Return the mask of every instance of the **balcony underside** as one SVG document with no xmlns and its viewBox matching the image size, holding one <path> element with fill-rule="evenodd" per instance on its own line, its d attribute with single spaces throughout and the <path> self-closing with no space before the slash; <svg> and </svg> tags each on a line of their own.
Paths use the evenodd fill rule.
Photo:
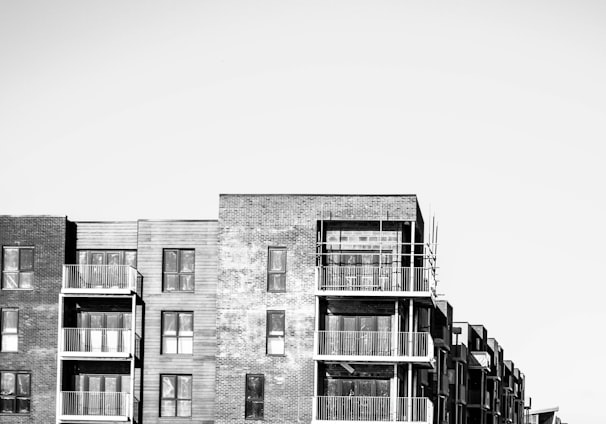
<svg viewBox="0 0 606 424">
<path fill-rule="evenodd" d="M 411 363 L 423 365 L 427 365 L 429 367 L 434 367 L 435 363 L 435 356 L 429 356 L 424 357 L 414 356 L 380 356 L 372 355 L 374 356 L 364 355 L 314 355 L 313 359 L 317 361 L 339 363 L 337 362 L 358 363 L 373 363 L 382 364 L 405 363 Z"/>
</svg>

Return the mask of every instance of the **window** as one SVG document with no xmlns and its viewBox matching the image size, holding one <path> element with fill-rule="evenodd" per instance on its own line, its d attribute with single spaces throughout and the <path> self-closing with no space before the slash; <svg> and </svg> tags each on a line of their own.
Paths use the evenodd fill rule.
<svg viewBox="0 0 606 424">
<path fill-rule="evenodd" d="M 162 354 L 192 354 L 193 350 L 193 312 L 162 312 Z"/>
<path fill-rule="evenodd" d="M 0 351 L 5 352 L 18 352 L 18 309 L 1 309 L 0 334 Z"/>
<path fill-rule="evenodd" d="M 192 375 L 161 375 L 161 402 L 160 417 L 191 417 L 192 413 Z"/>
<path fill-rule="evenodd" d="M 246 386 L 245 417 L 247 419 L 263 419 L 264 413 L 264 376 L 262 375 L 246 374 Z"/>
<path fill-rule="evenodd" d="M 128 265 L 136 269 L 137 258 L 137 254 L 136 250 L 78 250 L 77 255 L 77 261 L 79 265 Z"/>
<path fill-rule="evenodd" d="M 8 372 L 2 371 L 0 374 L 0 413 L 5 413 L 26 414 L 30 412 L 30 385 L 31 377 L 30 373 L 14 372 Z"/>
<path fill-rule="evenodd" d="M 266 339 L 267 347 L 267 354 L 272 355 L 285 355 L 285 311 L 267 311 L 267 321 L 266 319 L 267 327 L 267 341 Z"/>
<path fill-rule="evenodd" d="M 268 277 L 267 275 L 268 283 L 268 291 L 281 292 L 286 292 L 286 249 L 281 247 L 270 247 L 268 251 Z"/>
<path fill-rule="evenodd" d="M 34 254 L 34 248 L 30 247 L 3 247 L 3 254 L 2 283 L 2 289 L 33 289 Z"/>
<path fill-rule="evenodd" d="M 195 253 L 193 249 L 164 249 L 163 274 L 163 290 L 167 292 L 177 291 L 194 292 L 194 275 Z"/>
</svg>

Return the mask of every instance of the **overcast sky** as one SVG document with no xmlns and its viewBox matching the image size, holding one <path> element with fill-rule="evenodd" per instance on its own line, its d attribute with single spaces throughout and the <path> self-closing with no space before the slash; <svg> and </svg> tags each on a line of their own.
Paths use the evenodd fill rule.
<svg viewBox="0 0 606 424">
<path fill-rule="evenodd" d="M 217 218 L 218 193 L 417 193 L 427 217 L 431 208 L 439 220 L 441 289 L 454 305 L 455 320 L 484 324 L 527 378 L 527 396 L 533 397 L 533 407 L 560 406 L 561 416 L 572 424 L 605 423 L 604 397 L 605 307 L 605 226 L 606 4 L 603 0 L 409 1 L 352 0 L 250 1 L 0 1 L 0 9 L 0 214 L 62 214 L 77 220 L 156 218 Z"/>
</svg>

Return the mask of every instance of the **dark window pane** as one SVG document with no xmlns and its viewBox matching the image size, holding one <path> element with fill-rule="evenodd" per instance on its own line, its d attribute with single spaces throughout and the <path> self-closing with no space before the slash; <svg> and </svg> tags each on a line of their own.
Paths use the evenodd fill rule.
<svg viewBox="0 0 606 424">
<path fill-rule="evenodd" d="M 187 336 L 189 335 L 193 335 L 193 314 L 187 313 L 182 313 L 180 314 L 179 315 L 179 335 L 183 335 Z"/>
<path fill-rule="evenodd" d="M 29 413 L 30 411 L 30 399 L 27 399 L 23 398 L 21 399 L 17 399 L 17 412 L 20 413 Z"/>
<path fill-rule="evenodd" d="M 16 271 L 19 269 L 18 266 L 19 265 L 18 258 L 18 248 L 4 248 L 3 261 L 3 270 Z"/>
<path fill-rule="evenodd" d="M 3 413 L 10 413 L 14 412 L 15 408 L 15 398 L 0 398 L 0 412 Z"/>
<path fill-rule="evenodd" d="M 190 274 L 185 274 L 187 275 L 180 275 L 180 290 L 183 291 L 194 291 L 194 276 Z"/>
<path fill-rule="evenodd" d="M 263 386 L 264 382 L 262 376 L 252 376 L 248 375 L 247 378 L 247 398 L 254 399 L 263 399 Z"/>
<path fill-rule="evenodd" d="M 269 319 L 269 323 L 268 328 L 269 335 L 277 335 L 279 336 L 284 335 L 285 317 L 284 312 L 268 312 Z"/>
<path fill-rule="evenodd" d="M 179 278 L 178 274 L 165 274 L 165 285 L 164 290 L 167 291 L 174 291 L 178 290 L 178 286 Z"/>
<path fill-rule="evenodd" d="M 34 264 L 34 250 L 32 249 L 20 249 L 20 269 L 26 271 L 33 270 Z"/>
<path fill-rule="evenodd" d="M 286 275 L 284 274 L 269 274 L 269 290 L 272 291 L 285 291 L 286 289 L 285 285 L 286 279 Z"/>
<path fill-rule="evenodd" d="M 164 271 L 169 272 L 177 272 L 177 251 L 171 250 L 167 250 L 165 251 L 164 252 Z"/>
<path fill-rule="evenodd" d="M 91 253 L 91 264 L 96 265 L 100 265 L 104 264 L 104 253 L 98 252 L 94 252 L 96 253 Z"/>
<path fill-rule="evenodd" d="M 121 264 L 120 257 L 120 253 L 116 252 L 113 252 L 109 253 L 108 251 L 107 256 L 106 263 L 109 265 L 119 265 Z"/>
<path fill-rule="evenodd" d="M 263 418 L 263 412 L 264 406 L 263 402 L 257 401 L 247 401 L 246 404 L 246 418 Z"/>
<path fill-rule="evenodd" d="M 20 374 L 18 375 L 17 384 L 17 396 L 29 396 L 30 392 L 30 374 Z"/>
<path fill-rule="evenodd" d="M 180 272 L 194 272 L 194 251 L 192 250 L 181 251 L 181 253 Z"/>
<path fill-rule="evenodd" d="M 163 326 L 163 334 L 166 335 L 176 335 L 177 333 L 177 314 L 175 313 L 164 313 Z"/>
</svg>

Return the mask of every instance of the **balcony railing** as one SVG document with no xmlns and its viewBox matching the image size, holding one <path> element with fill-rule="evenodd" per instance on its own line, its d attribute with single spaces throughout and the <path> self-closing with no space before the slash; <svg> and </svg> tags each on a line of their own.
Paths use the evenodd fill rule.
<svg viewBox="0 0 606 424">
<path fill-rule="evenodd" d="M 60 408 L 62 419 L 85 419 L 88 417 L 93 417 L 97 420 L 126 420 L 130 415 L 130 394 L 119 392 L 97 392 L 75 391 L 62 391 L 60 399 L 61 404 Z"/>
<path fill-rule="evenodd" d="M 480 351 L 471 351 L 471 358 L 469 363 L 469 367 L 473 369 L 481 368 L 482 369 L 490 370 L 491 362 L 490 354 L 488 352 Z"/>
<path fill-rule="evenodd" d="M 63 272 L 63 291 L 68 292 L 90 291 L 113 292 L 132 292 L 137 290 L 137 280 L 138 274 L 137 270 L 127 265 L 64 265 Z"/>
<path fill-rule="evenodd" d="M 429 268 L 415 268 L 413 273 L 409 267 L 393 267 L 367 266 L 363 265 L 349 266 L 330 265 L 318 267 L 318 290 L 324 291 L 360 292 L 365 295 L 369 292 L 398 292 L 415 293 L 427 295 L 434 295 L 435 285 L 433 277 L 433 270 Z"/>
<path fill-rule="evenodd" d="M 317 421 L 341 421 L 374 422 L 391 421 L 402 422 L 433 423 L 433 404 L 426 398 L 397 398 L 394 405 L 390 397 L 344 396 L 318 396 L 317 401 Z"/>
<path fill-rule="evenodd" d="M 131 330 L 127 329 L 91 328 L 63 328 L 63 354 L 89 356 L 128 356 L 133 354 L 131 346 Z"/>
<path fill-rule="evenodd" d="M 429 333 L 413 333 L 401 332 L 397 334 L 397 344 L 394 346 L 394 334 L 390 332 L 368 331 L 317 331 L 318 355 L 323 356 L 351 356 L 384 357 L 433 358 L 433 341 Z"/>
</svg>

